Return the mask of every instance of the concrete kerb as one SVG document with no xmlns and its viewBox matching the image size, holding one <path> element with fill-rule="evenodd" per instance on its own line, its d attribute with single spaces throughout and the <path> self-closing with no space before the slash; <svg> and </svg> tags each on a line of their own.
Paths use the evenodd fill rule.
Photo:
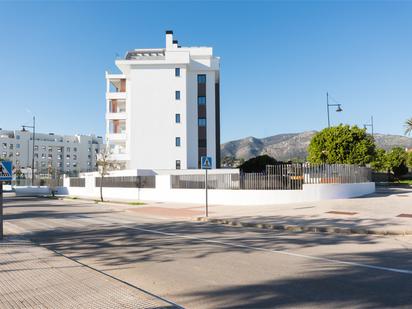
<svg viewBox="0 0 412 309">
<path fill-rule="evenodd" d="M 404 236 L 408 235 L 412 235 L 412 230 L 405 230 L 401 231 L 391 230 L 386 230 L 355 228 L 345 228 L 329 226 L 309 226 L 297 225 L 277 224 L 273 224 L 253 222 L 248 222 L 240 221 L 235 219 L 196 217 L 195 221 L 203 222 L 207 222 L 217 224 L 229 225 L 239 227 L 250 227 L 254 228 L 276 230 L 296 232 L 309 232 L 324 233 L 347 234 L 373 235 L 386 236 L 393 236 L 400 235 Z"/>
</svg>

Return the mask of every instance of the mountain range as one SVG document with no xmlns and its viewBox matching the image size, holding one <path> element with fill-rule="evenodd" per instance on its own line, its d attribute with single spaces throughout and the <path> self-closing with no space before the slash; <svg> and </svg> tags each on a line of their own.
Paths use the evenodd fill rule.
<svg viewBox="0 0 412 309">
<path fill-rule="evenodd" d="M 307 156 L 307 148 L 316 131 L 307 131 L 300 133 L 292 133 L 278 134 L 273 136 L 262 138 L 248 137 L 241 139 L 227 142 L 221 145 L 221 158 L 230 157 L 238 159 L 248 159 L 260 155 L 266 154 L 271 156 L 280 161 L 285 161 L 297 159 L 304 160 Z M 378 134 L 377 132 L 374 136 L 377 146 L 389 150 L 396 146 L 400 146 L 406 148 L 412 148 L 412 138 L 400 135 Z"/>
</svg>

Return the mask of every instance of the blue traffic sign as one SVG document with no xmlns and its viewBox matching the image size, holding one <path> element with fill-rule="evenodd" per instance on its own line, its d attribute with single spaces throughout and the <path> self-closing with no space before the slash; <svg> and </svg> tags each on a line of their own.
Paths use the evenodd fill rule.
<svg viewBox="0 0 412 309">
<path fill-rule="evenodd" d="M 201 168 L 204 169 L 211 169 L 212 167 L 212 158 L 208 156 L 202 156 L 201 159 Z"/>
<path fill-rule="evenodd" d="M 8 161 L 0 161 L 0 181 L 11 181 L 12 179 L 12 162 Z"/>
</svg>

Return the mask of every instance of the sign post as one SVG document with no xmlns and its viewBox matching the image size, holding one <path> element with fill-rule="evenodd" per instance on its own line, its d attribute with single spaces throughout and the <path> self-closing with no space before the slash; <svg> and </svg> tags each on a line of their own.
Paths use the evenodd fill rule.
<svg viewBox="0 0 412 309">
<path fill-rule="evenodd" d="M 3 181 L 11 181 L 12 179 L 12 163 L 9 161 L 0 161 L 0 240 L 3 239 L 4 234 L 3 231 Z"/>
<path fill-rule="evenodd" d="M 208 169 L 211 169 L 212 167 L 212 158 L 207 156 L 202 156 L 201 159 L 201 168 L 205 170 L 205 217 L 208 217 Z"/>
</svg>

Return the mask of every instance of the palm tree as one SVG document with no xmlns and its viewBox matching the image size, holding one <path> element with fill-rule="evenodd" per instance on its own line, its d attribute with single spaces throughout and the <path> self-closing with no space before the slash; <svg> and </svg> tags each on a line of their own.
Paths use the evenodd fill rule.
<svg viewBox="0 0 412 309">
<path fill-rule="evenodd" d="M 410 118 L 406 120 L 405 125 L 405 135 L 410 135 L 412 132 L 412 118 Z"/>
</svg>

